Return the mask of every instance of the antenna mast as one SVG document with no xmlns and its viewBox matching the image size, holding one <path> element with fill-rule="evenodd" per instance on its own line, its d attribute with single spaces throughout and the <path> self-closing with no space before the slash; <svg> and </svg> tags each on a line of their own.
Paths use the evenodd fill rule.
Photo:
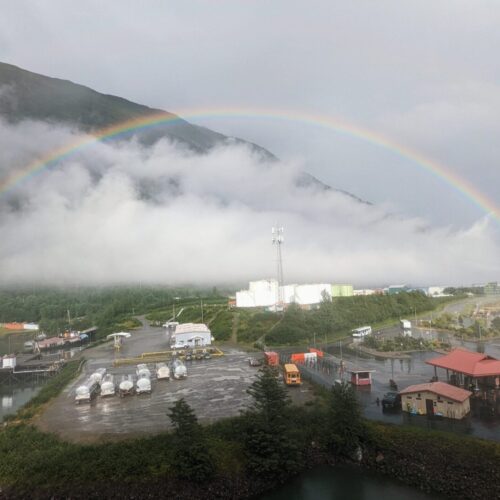
<svg viewBox="0 0 500 500">
<path fill-rule="evenodd" d="M 276 226 L 272 228 L 272 243 L 276 246 L 277 256 L 277 279 L 278 283 L 277 298 L 276 310 L 283 308 L 283 288 L 284 283 L 283 276 L 283 269 L 282 258 L 281 245 L 283 244 L 284 240 L 283 236 L 284 228 L 279 226 L 277 223 Z"/>
</svg>

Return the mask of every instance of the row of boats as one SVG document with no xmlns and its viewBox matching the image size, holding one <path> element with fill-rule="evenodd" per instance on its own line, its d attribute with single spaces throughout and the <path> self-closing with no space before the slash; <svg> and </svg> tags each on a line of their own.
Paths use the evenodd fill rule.
<svg viewBox="0 0 500 500">
<path fill-rule="evenodd" d="M 116 385 L 114 375 L 107 372 L 106 368 L 100 368 L 93 372 L 87 380 L 81 385 L 77 387 L 75 394 L 75 402 L 78 404 L 82 402 L 90 402 L 98 393 L 102 397 L 116 396 L 117 392 L 120 397 L 136 394 L 150 394 L 152 391 L 152 383 L 151 385 L 152 374 L 147 364 L 138 364 L 136 368 L 136 374 L 131 374 L 123 375 L 120 382 Z M 187 370 L 185 365 L 180 359 L 176 358 L 169 364 L 162 362 L 155 364 L 155 375 L 157 380 L 169 380 L 171 377 L 178 380 L 187 377 Z"/>
</svg>

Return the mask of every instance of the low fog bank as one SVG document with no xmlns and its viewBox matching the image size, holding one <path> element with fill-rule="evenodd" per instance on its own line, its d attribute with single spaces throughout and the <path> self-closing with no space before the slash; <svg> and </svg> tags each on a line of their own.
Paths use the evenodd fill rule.
<svg viewBox="0 0 500 500">
<path fill-rule="evenodd" d="M 284 266 L 285 282 L 347 282 L 362 286 L 401 282 L 419 284 L 462 284 L 500 279 L 500 240 L 497 222 L 485 217 L 466 230 L 457 231 L 447 227 L 430 227 L 424 220 L 391 214 L 390 206 L 372 206 L 360 203 L 345 194 L 313 187 L 297 187 L 302 165 L 278 162 L 267 163 L 246 147 L 235 144 L 198 156 L 164 140 L 147 150 L 135 142 L 113 142 L 92 144 L 0 195 L 0 279 L 3 284 L 77 284 L 162 283 L 170 285 L 195 284 L 202 285 L 243 283 L 249 280 L 274 276 L 276 264 L 270 229 L 276 222 L 285 227 Z M 75 131 L 42 123 L 26 122 L 16 125 L 0 124 L 0 179 L 14 168 L 20 168 L 35 158 L 76 139 L 78 135 Z M 384 182 L 391 191 L 391 180 L 376 178 L 373 182 Z"/>
</svg>

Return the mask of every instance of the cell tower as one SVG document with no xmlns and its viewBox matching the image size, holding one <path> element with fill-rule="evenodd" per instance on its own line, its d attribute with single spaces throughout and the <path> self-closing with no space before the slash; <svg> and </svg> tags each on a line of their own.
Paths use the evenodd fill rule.
<svg viewBox="0 0 500 500">
<path fill-rule="evenodd" d="M 283 235 L 284 229 L 277 224 L 276 226 L 272 228 L 272 243 L 276 245 L 277 255 L 277 280 L 278 284 L 276 310 L 278 310 L 278 308 L 283 309 L 283 287 L 284 283 L 283 276 L 283 270 L 282 257 L 281 246 L 284 241 Z"/>
</svg>

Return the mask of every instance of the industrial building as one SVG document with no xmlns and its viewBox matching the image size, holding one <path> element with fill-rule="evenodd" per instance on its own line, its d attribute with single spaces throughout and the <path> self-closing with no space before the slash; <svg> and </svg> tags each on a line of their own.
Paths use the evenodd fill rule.
<svg viewBox="0 0 500 500">
<path fill-rule="evenodd" d="M 176 325 L 174 334 L 171 338 L 171 346 L 175 348 L 192 347 L 199 347 L 211 345 L 213 338 L 210 330 L 205 324 L 187 323 Z"/>
<path fill-rule="evenodd" d="M 327 283 L 313 284 L 292 284 L 279 287 L 277 280 L 270 279 L 250 282 L 248 290 L 242 290 L 236 293 L 236 307 L 246 308 L 259 307 L 273 307 L 280 302 L 283 305 L 296 304 L 307 307 L 321 303 L 324 298 L 329 299 L 333 297 L 344 297 L 353 295 L 353 289 L 352 285 L 344 284 L 331 284 Z"/>
<path fill-rule="evenodd" d="M 473 392 L 442 382 L 433 382 L 420 384 L 410 386 L 400 392 L 403 411 L 414 414 L 433 416 L 439 416 L 456 419 L 461 419 L 467 415 L 470 411 L 470 397 Z"/>
</svg>

